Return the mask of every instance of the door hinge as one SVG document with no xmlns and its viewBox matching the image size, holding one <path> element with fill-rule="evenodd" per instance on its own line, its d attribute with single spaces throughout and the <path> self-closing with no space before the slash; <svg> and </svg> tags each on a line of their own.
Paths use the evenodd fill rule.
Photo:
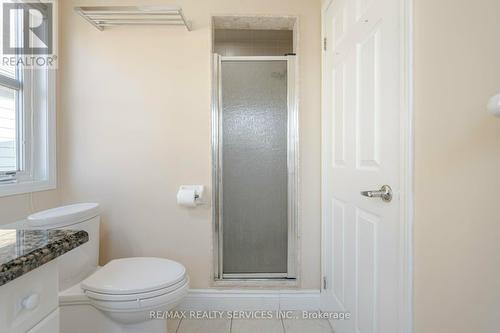
<svg viewBox="0 0 500 333">
<path fill-rule="evenodd" d="M 324 51 L 327 51 L 327 38 L 324 38 L 323 41 L 323 47 Z"/>
<path fill-rule="evenodd" d="M 323 277 L 323 289 L 326 290 L 327 288 L 327 278 L 325 277 Z"/>
</svg>

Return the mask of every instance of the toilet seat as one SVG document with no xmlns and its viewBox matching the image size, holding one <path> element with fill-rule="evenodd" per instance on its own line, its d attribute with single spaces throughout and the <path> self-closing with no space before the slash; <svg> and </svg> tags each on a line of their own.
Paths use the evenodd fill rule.
<svg viewBox="0 0 500 333">
<path fill-rule="evenodd" d="M 176 304 L 186 295 L 189 283 L 188 279 L 182 281 L 174 288 L 170 288 L 170 290 L 160 294 L 163 290 L 156 291 L 158 294 L 152 297 L 145 297 L 148 296 L 144 294 L 120 295 L 121 299 L 114 299 L 108 295 L 101 298 L 94 298 L 96 294 L 89 295 L 88 291 L 86 294 L 91 304 L 100 310 L 114 312 L 135 312 L 139 310 L 147 310 L 155 308 L 168 306 L 171 304 Z"/>
<path fill-rule="evenodd" d="M 158 291 L 165 290 L 181 282 L 186 279 L 186 271 L 183 265 L 171 260 L 160 258 L 137 257 L 133 258 L 116 259 L 111 261 L 86 279 L 82 281 L 81 286 L 84 291 L 90 295 L 100 298 L 105 297 L 119 300 L 121 296 L 127 299 L 133 298 L 137 299 L 139 295 L 146 295 Z"/>
<path fill-rule="evenodd" d="M 140 301 L 150 299 L 172 293 L 181 288 L 189 282 L 187 277 L 182 280 L 178 282 L 173 285 L 168 287 L 141 293 L 121 294 L 115 294 L 99 293 L 90 291 L 84 289 L 84 292 L 87 297 L 93 300 L 100 301 L 118 302 L 135 301 Z"/>
<path fill-rule="evenodd" d="M 159 258 L 125 258 L 111 261 L 79 284 L 82 291 L 92 306 L 102 311 L 116 321 L 123 323 L 141 322 L 148 319 L 149 311 L 170 309 L 176 305 L 186 296 L 189 286 L 189 279 L 183 265 L 171 260 Z"/>
<path fill-rule="evenodd" d="M 148 308 L 171 302 L 177 302 L 179 297 L 183 297 L 187 291 L 189 281 L 184 266 L 172 260 L 157 258 L 140 257 L 138 258 L 128 258 L 112 260 L 81 283 L 81 287 L 85 294 L 93 305 L 103 310 L 124 311 L 133 311 L 137 309 Z"/>
</svg>

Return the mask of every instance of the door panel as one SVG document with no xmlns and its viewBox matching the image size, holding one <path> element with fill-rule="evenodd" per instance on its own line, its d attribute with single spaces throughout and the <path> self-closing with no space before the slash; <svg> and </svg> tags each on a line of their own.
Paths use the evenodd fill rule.
<svg viewBox="0 0 500 333">
<path fill-rule="evenodd" d="M 343 308 L 344 304 L 345 288 L 344 286 L 345 282 L 345 268 L 344 270 L 345 263 L 345 248 L 344 250 L 345 242 L 345 203 L 339 200 L 333 199 L 332 207 L 333 211 L 333 218 L 336 222 L 333 226 L 333 251 L 339 255 L 333 258 L 333 272 L 332 270 L 333 278 L 333 290 L 339 303 Z"/>
<path fill-rule="evenodd" d="M 338 68 L 333 70 L 332 78 L 333 76 L 333 103 L 335 103 L 333 118 L 334 116 L 333 127 L 333 140 L 332 145 L 334 149 L 333 154 L 333 160 L 334 164 L 333 167 L 342 167 L 346 165 L 346 113 L 345 115 L 346 89 L 345 83 L 346 77 L 346 69 L 344 64 L 339 64 Z"/>
<path fill-rule="evenodd" d="M 400 203 L 399 195 L 400 179 L 400 63 L 399 0 L 334 0 L 324 14 L 324 29 L 328 47 L 324 54 L 323 159 L 322 179 L 324 250 L 323 269 L 327 287 L 322 289 L 322 309 L 326 311 L 346 311 L 351 313 L 353 319 L 333 322 L 335 333 L 394 333 L 398 331 L 399 323 L 398 311 L 400 259 L 399 227 Z M 361 196 L 360 191 L 377 190 L 384 184 L 391 186 L 394 194 L 391 202 L 385 202 L 381 199 Z"/>
<path fill-rule="evenodd" d="M 361 169 L 369 169 L 373 168 L 378 169 L 380 162 L 380 136 L 379 138 L 380 119 L 379 98 L 380 64 L 379 60 L 380 54 L 380 33 L 377 26 L 376 30 L 371 33 L 369 37 L 356 46 L 357 69 L 356 86 L 356 123 L 357 161 L 357 167 Z"/>
<path fill-rule="evenodd" d="M 356 324 L 358 332 L 375 332 L 376 291 L 377 287 L 376 283 L 377 255 L 377 226 L 379 221 L 378 217 L 360 209 L 356 209 L 356 258 L 356 293 L 357 297 L 356 301 L 357 307 L 356 306 L 357 317 Z"/>
</svg>

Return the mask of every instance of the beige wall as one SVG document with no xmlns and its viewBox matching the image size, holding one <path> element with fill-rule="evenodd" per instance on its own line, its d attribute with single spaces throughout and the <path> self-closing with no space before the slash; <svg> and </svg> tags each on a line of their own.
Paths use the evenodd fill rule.
<svg viewBox="0 0 500 333">
<path fill-rule="evenodd" d="M 469 1 L 465 0 L 415 0 L 415 80 L 416 161 L 415 280 L 415 319 L 416 333 L 442 333 L 499 332 L 500 294 L 500 200 L 500 120 L 486 113 L 485 106 L 489 97 L 500 92 L 500 2 L 496 0 Z"/>
<path fill-rule="evenodd" d="M 302 277 L 302 288 L 319 288 L 320 269 L 320 1 L 300 0 L 255 0 L 249 1 L 213 0 L 207 1 L 189 0 L 179 1 L 188 17 L 194 21 L 194 30 L 189 33 L 181 28 L 150 27 L 146 28 L 122 28 L 99 32 L 72 11 L 75 5 L 95 4 L 95 1 L 75 1 L 63 0 L 61 9 L 60 78 L 60 132 L 61 186 L 63 202 L 94 201 L 101 203 L 104 211 L 101 245 L 102 263 L 114 258 L 128 256 L 164 256 L 185 263 L 192 279 L 192 288 L 209 288 L 212 262 L 212 228 L 209 206 L 190 210 L 176 206 L 176 191 L 181 184 L 210 184 L 210 53 L 211 47 L 210 14 L 257 14 L 298 15 L 300 20 L 300 60 L 301 210 L 300 214 Z M 159 4 L 165 1 L 120 1 L 99 1 L 99 3 Z"/>
<path fill-rule="evenodd" d="M 0 225 L 10 223 L 24 219 L 28 215 L 34 212 L 56 206 L 59 204 L 59 198 L 58 191 L 54 190 L 52 191 L 46 191 L 29 194 L 17 195 L 14 196 L 0 197 Z"/>
</svg>

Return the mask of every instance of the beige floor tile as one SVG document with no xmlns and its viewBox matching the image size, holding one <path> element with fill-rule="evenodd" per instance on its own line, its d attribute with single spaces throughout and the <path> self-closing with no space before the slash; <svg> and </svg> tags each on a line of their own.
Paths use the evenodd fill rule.
<svg viewBox="0 0 500 333">
<path fill-rule="evenodd" d="M 333 333 L 330 325 L 327 320 L 323 319 L 322 320 L 296 319 L 297 320 L 291 319 L 286 319 L 282 322 L 284 323 L 285 331 L 287 333 Z"/>
<path fill-rule="evenodd" d="M 277 319 L 269 319 L 251 320 L 237 319 L 233 319 L 232 324 L 231 333 L 284 333 L 283 328 L 281 320 Z"/>
<path fill-rule="evenodd" d="M 181 320 L 179 319 L 168 319 L 167 322 L 168 333 L 176 333 Z"/>
<path fill-rule="evenodd" d="M 180 324 L 177 333 L 230 333 L 230 327 L 231 321 L 228 319 L 199 320 L 199 319 L 183 319 Z"/>
</svg>

